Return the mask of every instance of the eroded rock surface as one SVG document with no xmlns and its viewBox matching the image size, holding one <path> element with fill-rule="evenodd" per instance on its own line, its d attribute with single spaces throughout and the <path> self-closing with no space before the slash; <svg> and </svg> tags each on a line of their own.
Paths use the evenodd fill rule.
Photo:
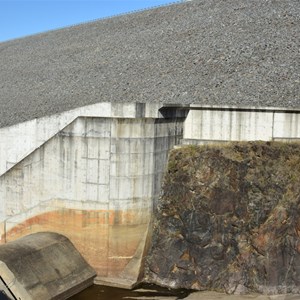
<svg viewBox="0 0 300 300">
<path fill-rule="evenodd" d="M 249 142 L 215 146 L 190 146 L 173 150 L 170 156 L 168 170 L 164 182 L 163 192 L 155 213 L 152 247 L 147 259 L 145 281 L 175 288 L 184 288 L 200 290 L 214 290 L 237 294 L 251 292 L 257 292 L 270 294 L 283 293 L 300 293 L 300 144 L 294 143 Z"/>
</svg>

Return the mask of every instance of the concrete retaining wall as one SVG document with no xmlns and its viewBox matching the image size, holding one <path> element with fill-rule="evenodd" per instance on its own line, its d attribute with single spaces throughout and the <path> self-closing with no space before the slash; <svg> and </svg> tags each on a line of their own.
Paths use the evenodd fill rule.
<svg viewBox="0 0 300 300">
<path fill-rule="evenodd" d="M 277 140 L 291 140 L 300 139 L 300 111 L 296 110 L 269 108 L 249 108 L 227 107 L 200 107 L 196 105 L 192 105 L 184 126 L 184 144 L 200 144 L 212 142 L 245 141 L 264 140 L 264 141 Z"/>
<path fill-rule="evenodd" d="M 56 233 L 49 233 L 44 232 L 31 235 L 21 238 L 16 241 L 0 246 L 0 267 L 1 281 L 5 287 L 6 295 L 11 299 L 33 300 L 62 299 L 66 299 L 93 284 L 93 279 L 96 275 L 95 271 L 88 265 L 80 254 L 74 247 L 70 241 L 65 237 Z"/>
<path fill-rule="evenodd" d="M 128 285 L 136 282 L 139 274 L 141 261 L 153 206 L 159 195 L 162 177 L 165 169 L 169 150 L 182 139 L 183 119 L 121 118 L 79 118 L 0 177 L 1 219 L 1 242 L 7 242 L 29 233 L 47 230 L 58 232 L 67 236 L 102 278 L 126 279 Z"/>
<path fill-rule="evenodd" d="M 150 104 L 136 103 L 98 103 L 96 104 L 82 107 L 61 113 L 41 118 L 31 120 L 31 121 L 20 123 L 10 127 L 0 128 L 0 175 L 4 174 L 9 169 L 36 149 L 73 121 L 80 116 L 93 117 L 133 118 L 140 117 L 158 118 L 162 116 L 159 110 L 163 105 L 159 103 Z"/>
</svg>

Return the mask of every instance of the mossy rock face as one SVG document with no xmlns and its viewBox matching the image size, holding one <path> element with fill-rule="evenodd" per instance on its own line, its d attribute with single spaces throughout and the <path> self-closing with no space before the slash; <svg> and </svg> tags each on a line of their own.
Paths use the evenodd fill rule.
<svg viewBox="0 0 300 300">
<path fill-rule="evenodd" d="M 225 291 L 229 293 L 261 292 L 270 294 L 277 293 L 300 293 L 300 143 L 252 142 L 245 142 L 217 146 L 189 146 L 174 150 L 170 154 L 168 170 L 165 176 L 162 196 L 155 211 L 152 247 L 147 257 L 145 281 L 176 288 Z"/>
</svg>

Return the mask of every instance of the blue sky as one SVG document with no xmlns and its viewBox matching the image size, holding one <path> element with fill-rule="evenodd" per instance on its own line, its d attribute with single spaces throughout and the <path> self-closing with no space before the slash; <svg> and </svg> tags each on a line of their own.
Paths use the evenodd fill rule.
<svg viewBox="0 0 300 300">
<path fill-rule="evenodd" d="M 70 25 L 114 15 L 129 12 L 140 9 L 166 4 L 175 1 L 169 0 L 150 0 L 146 1 L 140 0 L 65 0 L 33 0 L 29 1 L 25 0 L 0 0 L 0 42 L 17 38 L 49 30 L 68 26 Z"/>
</svg>

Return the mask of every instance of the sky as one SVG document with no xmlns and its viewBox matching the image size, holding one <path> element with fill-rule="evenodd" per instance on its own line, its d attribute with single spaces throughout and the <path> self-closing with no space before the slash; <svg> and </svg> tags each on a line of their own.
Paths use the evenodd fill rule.
<svg viewBox="0 0 300 300">
<path fill-rule="evenodd" d="M 166 4 L 176 1 L 168 0 L 83 0 L 30 0 L 0 0 L 0 42 L 9 40 L 67 26 L 119 14 Z"/>
</svg>

